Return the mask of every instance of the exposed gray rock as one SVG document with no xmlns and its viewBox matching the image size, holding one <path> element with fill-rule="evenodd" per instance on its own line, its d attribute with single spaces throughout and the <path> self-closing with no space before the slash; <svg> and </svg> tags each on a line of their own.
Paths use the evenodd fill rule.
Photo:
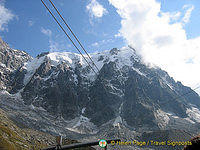
<svg viewBox="0 0 200 150">
<path fill-rule="evenodd" d="M 104 133 L 108 133 L 108 135 L 116 138 L 120 130 L 123 138 L 137 138 L 134 136 L 145 131 L 178 129 L 195 131 L 199 131 L 200 101 L 200 96 L 190 88 L 183 85 L 179 82 L 174 81 L 167 73 L 159 68 L 151 68 L 143 64 L 140 58 L 132 47 L 128 48 L 116 49 L 95 54 L 90 55 L 100 70 L 96 75 L 84 61 L 80 55 L 73 53 L 44 53 L 29 61 L 32 58 L 24 52 L 10 49 L 1 39 L 1 55 L 0 53 L 1 70 L 0 74 L 1 88 L 11 92 L 7 96 L 3 95 L 1 103 L 3 108 L 11 110 L 15 108 L 13 97 L 17 96 L 18 106 L 13 117 L 20 121 L 26 122 L 27 126 L 39 129 L 43 131 L 61 133 L 68 132 L 71 136 L 74 132 L 92 134 L 91 138 L 98 137 Z M 58 118 L 56 124 L 52 118 Z M 23 113 L 24 108 L 29 115 Z M 10 100 L 11 104 L 7 103 Z M 19 110 L 21 106 L 23 109 Z"/>
<path fill-rule="evenodd" d="M 43 60 L 39 66 L 31 76 L 29 82 L 22 86 L 22 81 L 20 82 L 26 74 L 24 70 L 17 72 L 19 73 L 16 85 L 24 88 L 21 92 L 22 97 L 26 105 L 31 105 L 43 108 L 53 115 L 60 115 L 67 120 L 71 120 L 81 115 L 83 115 L 98 127 L 107 122 L 119 116 L 122 118 L 123 122 L 122 124 L 138 131 L 142 129 L 145 130 L 166 128 L 171 125 L 169 123 L 169 113 L 183 119 L 188 117 L 186 110 L 191 109 L 191 105 L 195 105 L 195 107 L 199 107 L 200 99 L 198 95 L 188 87 L 183 86 L 180 82 L 176 82 L 164 71 L 158 68 L 150 68 L 142 63 L 133 52 L 132 50 L 127 53 L 133 53 L 133 55 L 127 56 L 120 56 L 125 52 L 122 50 L 112 49 L 108 55 L 102 54 L 98 54 L 94 58 L 99 63 L 103 63 L 97 76 L 92 72 L 90 68 L 86 65 L 81 64 L 79 58 L 72 57 L 70 53 L 64 54 L 46 54 L 36 58 L 39 62 L 39 59 Z M 162 120 L 159 120 L 161 110 L 166 117 Z M 183 93 L 192 92 L 187 95 L 180 97 Z M 82 109 L 85 109 L 83 114 L 81 113 Z M 60 60 L 54 60 L 54 58 L 59 58 Z M 124 61 L 128 63 L 123 64 Z M 93 75 L 88 75 L 93 73 Z"/>
<path fill-rule="evenodd" d="M 7 43 L 5 43 L 0 37 L 0 90 L 6 90 L 10 91 L 12 89 L 13 79 L 15 79 L 16 78 L 18 74 L 16 75 L 14 75 L 16 70 L 22 66 L 23 64 L 23 63 L 27 62 L 27 61 L 32 59 L 32 57 L 30 56 L 25 52 L 19 50 L 15 50 L 10 48 Z"/>
</svg>

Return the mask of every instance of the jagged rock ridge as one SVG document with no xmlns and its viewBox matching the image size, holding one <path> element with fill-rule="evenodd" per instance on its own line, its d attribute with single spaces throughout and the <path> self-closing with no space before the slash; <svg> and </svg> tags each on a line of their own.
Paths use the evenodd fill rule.
<svg viewBox="0 0 200 150">
<path fill-rule="evenodd" d="M 12 75 L 14 72 L 16 70 L 25 62 L 32 59 L 32 57 L 25 52 L 18 50 L 12 49 L 7 45 L 9 44 L 5 43 L 0 37 L 0 90 L 10 90 L 12 87 L 12 80 L 15 78 Z"/>
<path fill-rule="evenodd" d="M 10 83 L 12 83 L 8 91 L 10 94 L 2 91 L 2 98 L 12 101 L 16 100 L 16 105 L 18 104 L 17 114 L 13 116 L 26 123 L 30 126 L 44 131 L 65 133 L 69 130 L 68 134 L 72 134 L 70 131 L 81 133 L 89 133 L 98 134 L 99 129 L 107 124 L 117 127 L 122 126 L 138 132 L 147 130 L 170 129 L 175 128 L 190 129 L 197 132 L 200 118 L 200 97 L 192 89 L 181 84 L 181 82 L 177 82 L 164 71 L 159 68 L 151 68 L 142 63 L 141 59 L 131 47 L 125 47 L 121 49 L 115 48 L 109 51 L 90 54 L 100 71 L 97 75 L 92 71 L 81 55 L 74 53 L 67 52 L 59 53 L 60 52 L 42 54 L 32 60 L 24 61 L 22 66 L 17 68 L 12 75 L 13 79 Z M 14 106 L 5 101 L 1 107 L 14 109 Z M 29 115 L 25 115 L 22 110 L 29 107 Z M 40 125 L 33 123 L 35 119 L 40 121 Z M 188 95 L 180 96 L 188 92 Z"/>
</svg>

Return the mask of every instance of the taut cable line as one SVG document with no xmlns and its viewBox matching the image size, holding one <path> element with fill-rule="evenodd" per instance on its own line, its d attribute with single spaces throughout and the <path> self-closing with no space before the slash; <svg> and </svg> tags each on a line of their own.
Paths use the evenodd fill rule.
<svg viewBox="0 0 200 150">
<path fill-rule="evenodd" d="M 57 13 L 63 21 L 64 23 L 72 34 L 81 47 L 89 58 L 95 67 L 98 71 L 99 73 L 100 70 L 99 69 L 94 62 L 84 47 L 81 43 L 77 36 L 75 34 L 65 20 L 55 5 L 51 0 L 50 0 L 49 1 L 56 11 Z"/>
<path fill-rule="evenodd" d="M 96 75 L 97 75 L 97 73 L 89 63 L 85 57 L 81 52 L 79 49 L 70 37 L 62 26 L 58 21 L 54 15 L 44 2 L 43 0 L 41 0 L 41 1 L 45 7 L 51 15 L 62 30 L 68 38 L 72 43 L 74 46 L 78 51 L 81 55 L 92 70 L 93 70 Z"/>
<path fill-rule="evenodd" d="M 67 33 L 62 26 L 58 21 L 56 18 L 47 6 L 44 2 L 43 0 L 41 0 L 41 1 L 45 7 L 54 19 L 57 23 L 59 26 L 70 40 L 75 47 L 77 49 L 84 59 L 88 64 L 92 70 L 97 76 L 98 78 L 98 75 L 91 65 L 89 63 L 82 53 L 81 52 L 73 41 Z M 104 84 L 103 81 L 106 81 L 104 79 L 100 77 L 99 79 L 102 84 L 102 85 L 105 90 L 105 93 L 108 98 L 108 93 L 106 91 L 108 91 L 108 90 Z"/>
<path fill-rule="evenodd" d="M 78 50 L 81 55 L 96 75 L 98 75 L 97 73 L 87 60 L 83 54 L 82 54 L 80 50 L 76 45 L 72 39 L 70 37 L 62 26 L 58 21 L 51 11 L 44 2 L 43 0 L 41 0 L 41 1 L 45 7 L 57 23 L 59 26 L 63 31 L 68 38 L 72 43 L 74 47 Z M 92 59 L 83 46 L 77 37 L 67 23 L 61 14 L 51 0 L 49 0 L 49 1 L 56 11 L 57 13 L 63 21 L 64 23 L 72 34 L 81 47 L 84 51 L 95 67 L 98 71 L 98 72 L 100 71 Z M 197 87 L 193 89 L 192 90 L 192 91 L 187 92 L 175 98 L 174 98 L 160 104 L 164 104 L 170 101 L 178 99 L 186 95 L 187 95 L 195 90 L 199 88 L 200 88 L 200 86 Z M 103 85 L 104 89 L 108 91 L 103 83 L 101 84 Z M 128 48 L 130 48 L 134 51 L 136 50 L 131 47 Z M 101 77 L 100 80 L 103 80 Z M 116 65 L 119 67 L 117 64 Z M 107 96 L 107 93 L 106 94 Z"/>
</svg>

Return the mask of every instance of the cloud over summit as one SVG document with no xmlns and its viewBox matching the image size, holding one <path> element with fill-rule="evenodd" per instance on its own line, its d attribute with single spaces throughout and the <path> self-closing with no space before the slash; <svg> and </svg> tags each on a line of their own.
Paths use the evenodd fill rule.
<svg viewBox="0 0 200 150">
<path fill-rule="evenodd" d="M 127 44 L 131 45 L 136 49 L 138 53 L 142 55 L 145 62 L 154 65 L 156 65 L 169 72 L 171 76 L 189 86 L 194 87 L 198 83 L 200 83 L 200 70 L 197 68 L 200 68 L 200 37 L 193 39 L 188 39 L 186 32 L 183 26 L 190 21 L 190 17 L 195 6 L 190 6 L 186 5 L 182 7 L 185 11 L 181 19 L 181 12 L 161 12 L 161 4 L 155 0 L 109 0 L 110 4 L 114 6 L 121 18 L 121 27 L 119 31 L 119 35 L 120 35 L 126 40 Z"/>
</svg>

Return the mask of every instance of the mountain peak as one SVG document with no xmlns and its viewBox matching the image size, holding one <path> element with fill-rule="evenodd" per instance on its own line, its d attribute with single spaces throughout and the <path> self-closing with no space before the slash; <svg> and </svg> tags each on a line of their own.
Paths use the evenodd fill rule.
<svg viewBox="0 0 200 150">
<path fill-rule="evenodd" d="M 110 50 L 89 54 L 93 61 L 100 71 L 96 73 L 91 69 L 80 54 L 69 52 L 62 52 L 42 53 L 32 60 L 24 63 L 13 75 L 12 93 L 24 102 L 25 107 L 31 107 L 32 111 L 39 110 L 43 112 L 47 116 L 60 116 L 61 120 L 60 126 L 67 127 L 63 130 L 68 130 L 80 133 L 91 133 L 98 132 L 98 127 L 111 122 L 111 126 L 115 126 L 119 124 L 119 128 L 131 128 L 136 130 L 165 129 L 174 126 L 178 128 L 183 128 L 187 124 L 192 125 L 198 123 L 200 100 L 199 96 L 190 89 L 176 82 L 164 71 L 158 68 L 151 68 L 142 63 L 134 48 L 129 46 L 120 49 L 114 48 Z M 51 130 L 54 125 L 51 123 L 51 119 L 49 120 L 41 120 L 44 124 L 48 123 L 48 125 L 42 126 L 41 129 L 51 132 L 56 132 Z M 83 54 L 92 67 L 95 68 L 87 55 Z M 190 91 L 190 95 L 185 95 L 179 99 L 176 98 Z M 33 117 L 27 116 L 28 120 Z M 180 125 L 180 121 L 184 125 Z M 31 126 L 35 126 L 34 122 Z"/>
<path fill-rule="evenodd" d="M 1 37 L 0 38 L 0 46 L 5 48 L 8 47 L 10 46 L 5 42 L 3 41 Z"/>
</svg>

